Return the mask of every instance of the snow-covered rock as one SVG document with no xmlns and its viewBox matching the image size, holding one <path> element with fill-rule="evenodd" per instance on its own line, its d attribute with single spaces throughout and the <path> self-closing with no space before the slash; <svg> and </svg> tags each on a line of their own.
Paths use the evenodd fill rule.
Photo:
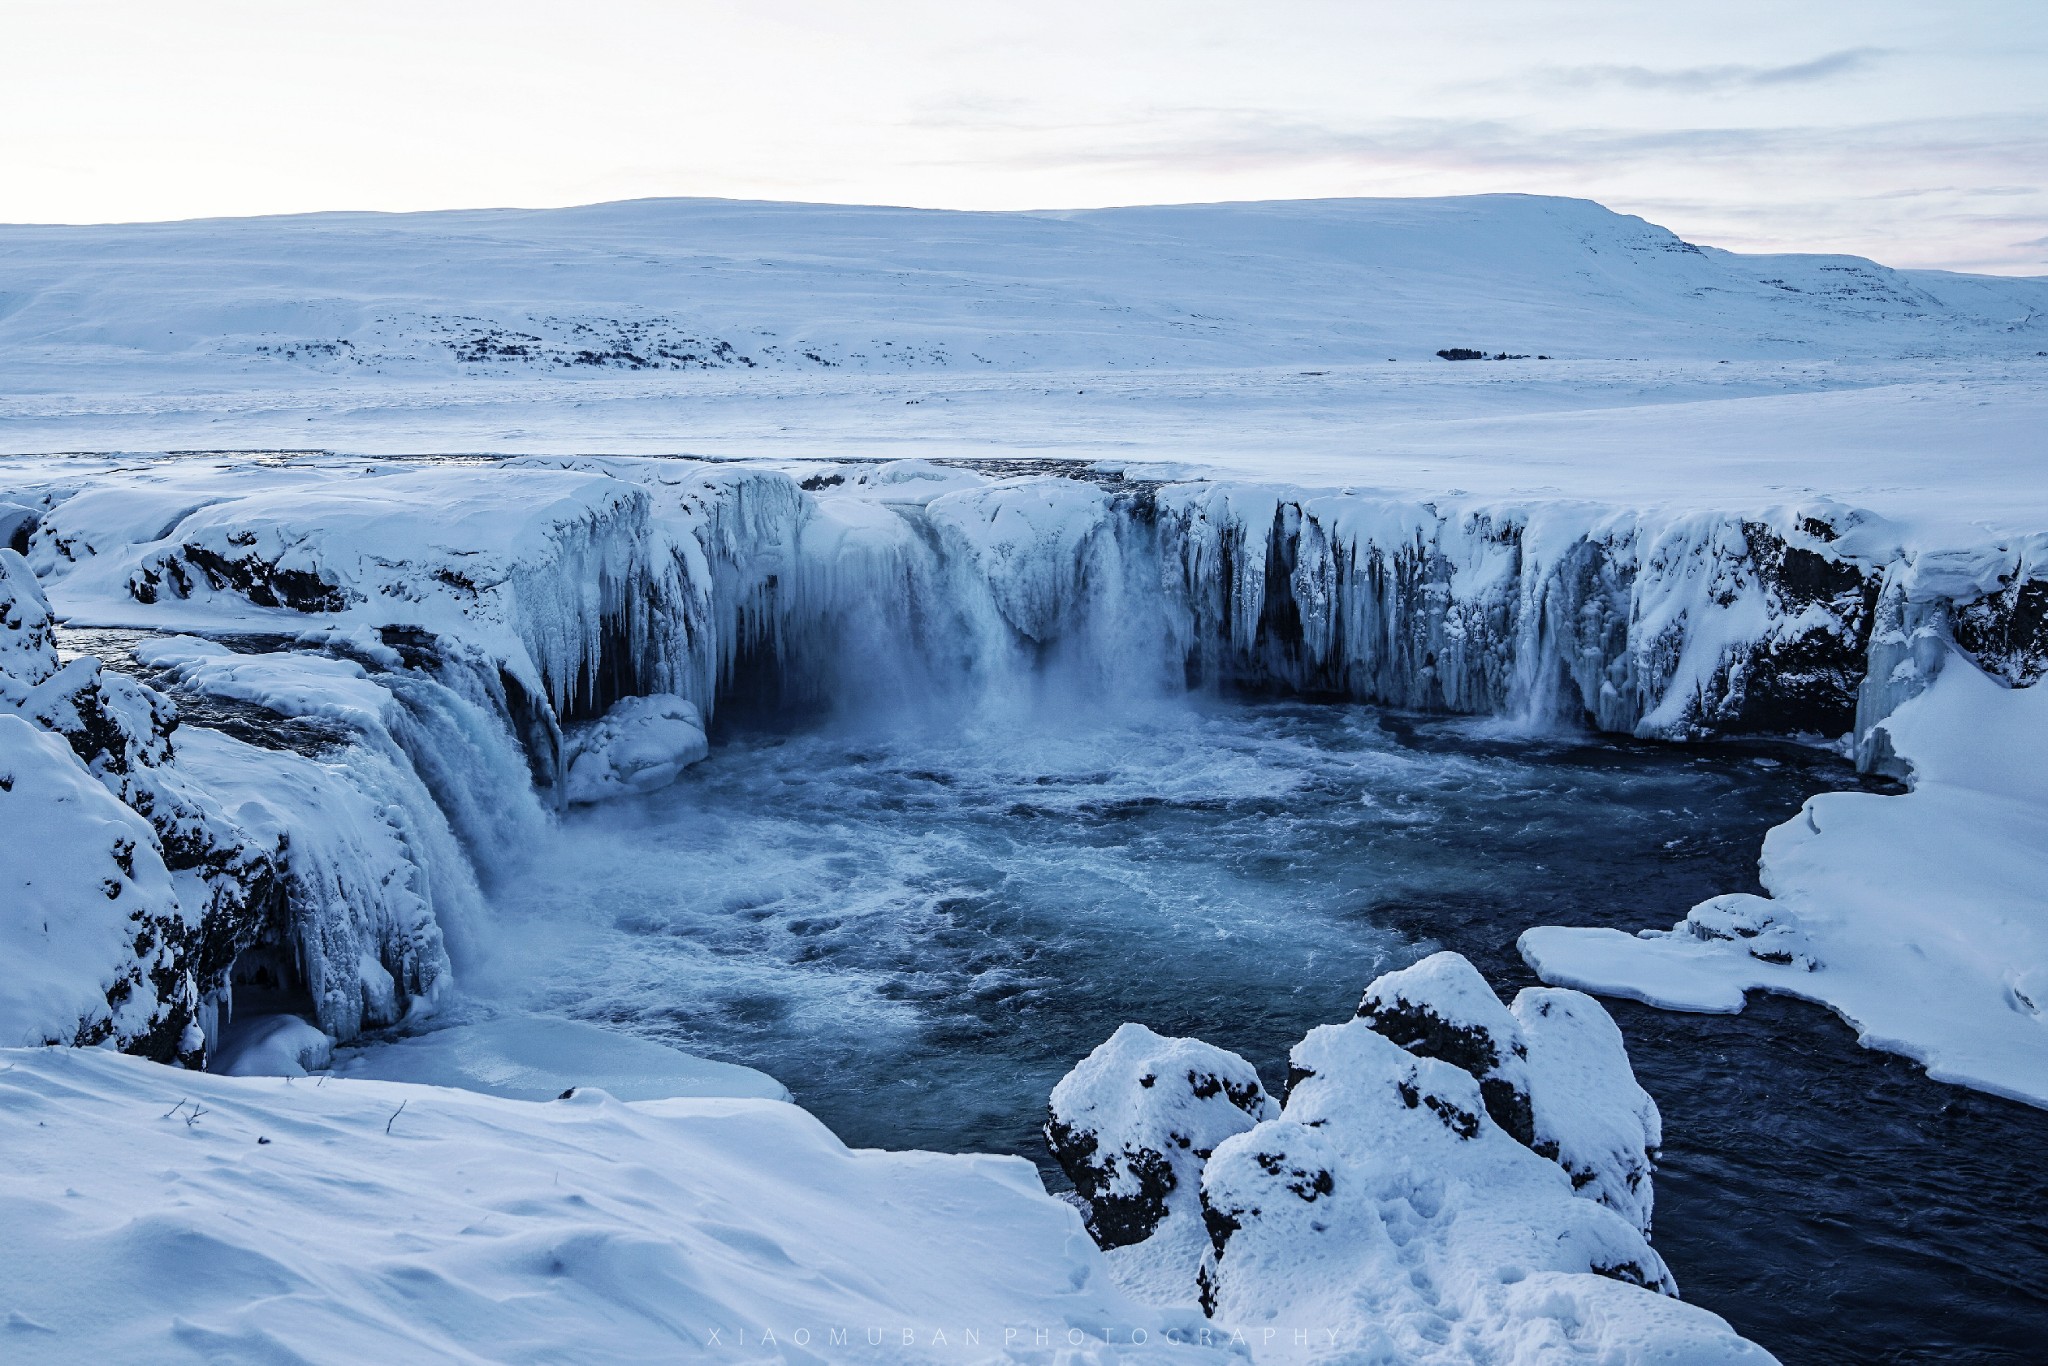
<svg viewBox="0 0 2048 1366">
<path fill-rule="evenodd" d="M 1527 988 L 1518 993 L 1511 1007 L 1527 1047 L 1534 1150 L 1557 1161 L 1571 1179 L 1574 1191 L 1616 1211 L 1647 1236 L 1651 1234 L 1654 1196 L 1651 1178 L 1662 1141 L 1662 1118 L 1654 1100 L 1636 1082 L 1619 1028 L 1600 1003 L 1580 992 L 1553 988 Z"/>
<path fill-rule="evenodd" d="M 118 1022 L 84 1031 L 162 1060 L 202 1058 L 215 1022 L 215 1005 L 236 955 L 258 937 L 280 899 L 279 842 L 252 836 L 184 772 L 170 766 L 176 711 L 167 698 L 87 656 L 59 664 L 47 601 L 26 561 L 13 549 L 0 549 L 0 709 L 62 740 L 121 809 L 146 820 L 151 834 L 142 857 L 172 875 L 167 904 L 138 917 L 133 932 L 138 953 L 150 963 L 155 994 L 143 1011 L 146 1029 Z M 70 775 L 25 759 L 23 801 L 36 801 L 39 781 L 55 783 L 47 799 L 62 807 Z M 25 941 L 15 970 L 25 976 L 40 973 L 42 960 Z M 61 1023 L 35 1026 L 62 1035 Z"/>
<path fill-rule="evenodd" d="M 1416 1056 L 1440 1059 L 1472 1076 L 1478 1084 L 1487 1111 L 1496 1124 L 1525 1146 L 1535 1142 L 1528 1051 L 1519 1022 L 1468 960 L 1448 951 L 1430 955 L 1410 967 L 1383 975 L 1367 988 L 1356 1015 L 1366 1026 Z M 1291 1094 L 1298 1078 L 1290 1074 L 1289 1089 Z"/>
<path fill-rule="evenodd" d="M 670 693 L 623 699 L 596 721 L 567 730 L 564 737 L 567 801 L 578 805 L 658 790 L 673 783 L 685 767 L 708 756 L 709 749 L 701 714 L 694 704 Z"/>
<path fill-rule="evenodd" d="M 1044 1131 L 1050 1150 L 1086 1203 L 1090 1235 L 1108 1254 L 1120 1285 L 1143 1300 L 1166 1304 L 1186 1302 L 1206 1247 L 1199 1195 L 1201 1167 L 1219 1142 L 1279 1113 L 1250 1064 L 1238 1056 L 1197 1040 L 1162 1037 L 1141 1025 L 1126 1023 L 1063 1078 L 1052 1093 Z"/>
<path fill-rule="evenodd" d="M 1655 1102 L 1636 1084 L 1618 1028 L 1595 999 L 1574 991 L 1532 987 L 1507 1007 L 1465 959 L 1443 952 L 1374 980 L 1352 1022 L 1316 1028 L 1290 1052 L 1287 1100 L 1276 1108 L 1243 1059 L 1192 1039 L 1167 1039 L 1128 1023 L 1063 1079 L 1052 1095 L 1046 1136 L 1090 1212 L 1089 1228 L 1126 1290 L 1165 1305 L 1197 1295 L 1219 1327 L 1256 1332 L 1269 1351 L 1287 1359 L 1459 1361 L 1580 1353 L 1618 1361 L 1768 1361 L 1713 1315 L 1675 1303 L 1674 1281 L 1650 1243 L 1653 1163 L 1662 1128 Z"/>
<path fill-rule="evenodd" d="M 31 568 L 17 551 L 0 548 L 0 688 L 10 703 L 55 675 L 59 667 L 48 603 Z"/>
<path fill-rule="evenodd" d="M 269 479 L 222 480 L 212 467 L 175 468 L 161 481 L 121 481 L 72 491 L 55 503 L 35 535 L 36 568 L 67 591 L 91 600 L 100 618 L 124 596 L 139 608 L 122 614 L 153 627 L 258 630 L 298 635 L 317 623 L 395 659 L 412 649 L 443 671 L 463 671 L 465 691 L 494 703 L 533 753 L 543 782 L 559 781 L 561 723 L 597 716 L 623 696 L 701 688 L 713 644 L 698 590 L 688 584 L 689 556 L 652 524 L 650 494 L 630 481 L 570 470 L 524 467 L 513 473 L 461 467 L 397 468 L 349 462 L 289 470 Z"/>
<path fill-rule="evenodd" d="M 1221 1143 L 1203 1171 L 1202 1197 L 1216 1256 L 1203 1273 L 1205 1303 L 1218 1322 L 1245 1325 L 1310 1322 L 1319 1330 L 1293 1347 L 1297 1359 L 1435 1362 L 1510 1359 L 1769 1361 L 1716 1316 L 1675 1300 L 1664 1264 L 1633 1225 L 1598 1202 L 1575 1197 L 1570 1177 L 1492 1122 L 1476 1079 L 1446 1062 L 1408 1053 L 1360 1020 L 1315 1029 L 1290 1055 L 1296 1076 L 1281 1116 Z"/>
<path fill-rule="evenodd" d="M 1636 1083 L 1619 1028 L 1595 999 L 1573 990 L 1525 989 L 1506 1007 L 1469 961 L 1455 953 L 1439 952 L 1373 981 L 1356 1012 L 1360 1022 L 1414 1056 L 1434 1058 L 1457 1067 L 1477 1081 L 1488 1116 L 1512 1138 L 1565 1168 L 1575 1191 L 1614 1209 L 1648 1237 L 1654 1201 L 1651 1177 L 1662 1138 L 1661 1117 L 1653 1099 Z"/>
<path fill-rule="evenodd" d="M 419 1085 L 339 1078 L 324 1082 L 200 1075 L 96 1050 L 43 1049 L 0 1052 L 0 1212 L 5 1356 L 25 1361 L 283 1358 L 321 1362 L 450 1358 L 584 1361 L 706 1359 L 862 1362 L 1244 1360 L 1199 1343 L 1223 1339 L 1196 1311 L 1143 1306 L 1118 1291 L 1073 1208 L 1044 1194 L 1031 1165 L 1017 1158 L 849 1150 L 803 1110 L 772 1099 L 687 1098 L 627 1103 L 592 1087 L 543 1103 Z"/>
</svg>

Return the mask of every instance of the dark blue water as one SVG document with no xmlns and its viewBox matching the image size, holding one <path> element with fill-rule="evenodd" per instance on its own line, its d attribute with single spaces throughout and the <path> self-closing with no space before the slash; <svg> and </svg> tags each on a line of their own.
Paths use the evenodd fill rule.
<svg viewBox="0 0 2048 1366">
<path fill-rule="evenodd" d="M 1518 932 L 1536 923 L 1663 926 L 1712 893 L 1753 889 L 1760 838 L 1811 793 L 1854 783 L 1845 764 L 1819 751 L 1770 745 L 1686 749 L 1599 740 L 1526 738 L 1470 721 L 1401 717 L 1354 705 L 1216 704 L 1089 719 L 1066 716 L 874 731 L 738 732 L 674 791 L 570 820 L 556 848 L 500 908 L 515 944 L 496 974 L 535 1007 L 569 1011 L 772 1072 L 851 1144 L 1022 1153 L 1058 1180 L 1037 1132 L 1047 1094 L 1064 1071 L 1127 1019 L 1240 1051 L 1278 1082 L 1287 1048 L 1313 1025 L 1347 1018 L 1370 978 L 1442 946 L 1467 954 L 1508 994 L 1534 980 L 1511 949 Z M 2047 1113 L 1928 1082 L 1913 1066 L 1856 1048 L 1851 1032 L 1818 1008 L 1765 1000 L 1738 1017 L 1681 1016 L 1613 1001 L 1638 1074 L 1666 1117 L 1655 1238 L 1686 1293 L 1789 1362 L 2048 1361 Z"/>
</svg>

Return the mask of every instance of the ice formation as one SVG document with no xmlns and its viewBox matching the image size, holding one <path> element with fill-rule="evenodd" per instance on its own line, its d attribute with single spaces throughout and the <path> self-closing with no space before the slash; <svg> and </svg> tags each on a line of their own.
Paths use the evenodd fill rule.
<svg viewBox="0 0 2048 1366">
<path fill-rule="evenodd" d="M 617 703 L 599 720 L 577 728 L 567 736 L 566 800 L 573 803 L 592 803 L 614 797 L 654 791 L 673 782 L 685 767 L 707 756 L 708 748 L 702 717 L 695 705 L 670 693 L 646 697 L 629 697 Z"/>
<path fill-rule="evenodd" d="M 1294 1357 L 1311 1360 L 1470 1361 L 1510 1354 L 1613 1354 L 1614 1359 L 1769 1360 L 1713 1315 L 1678 1303 L 1670 1275 L 1648 1241 L 1652 1164 L 1661 1129 L 1655 1105 L 1637 1086 L 1617 1029 L 1598 1003 L 1576 991 L 1525 989 L 1509 1009 L 1464 958 L 1442 952 L 1372 983 L 1353 1022 L 1316 1028 L 1291 1052 L 1285 1105 L 1275 1107 L 1244 1060 L 1206 1045 L 1126 1025 L 1063 1080 L 1053 1094 L 1047 1136 L 1078 1192 L 1121 1285 L 1154 1302 L 1171 1303 L 1198 1287 L 1205 1309 L 1223 1325 L 1316 1324 L 1285 1341 Z"/>
</svg>

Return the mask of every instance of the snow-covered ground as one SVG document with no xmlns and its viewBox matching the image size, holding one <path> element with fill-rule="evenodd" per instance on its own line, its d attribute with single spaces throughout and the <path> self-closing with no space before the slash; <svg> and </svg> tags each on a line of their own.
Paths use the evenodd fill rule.
<svg viewBox="0 0 2048 1366">
<path fill-rule="evenodd" d="M 1496 196 L 1437 201 L 1339 201 L 1032 214 L 979 214 L 701 201 L 651 201 L 562 211 L 320 216 L 85 229 L 0 227 L 0 450 L 278 448 L 377 452 L 625 452 L 746 457 L 1042 456 L 1192 462 L 1243 475 L 1435 497 L 1452 491 L 1733 507 L 1822 492 L 1894 517 L 1938 514 L 2032 532 L 2042 525 L 2048 282 L 1894 270 L 1852 257 L 1748 257 L 1686 243 L 1662 229 L 1582 201 Z M 1448 363 L 1435 354 L 1455 347 L 1529 358 Z"/>
<path fill-rule="evenodd" d="M 472 1091 L 358 1079 L 223 1078 L 184 1072 L 98 1050 L 0 1050 L 0 1219 L 0 1353 L 11 1361 L 429 1360 L 504 1361 L 1120 1361 L 1227 1360 L 1226 1339 L 1195 1310 L 1142 1306 L 1118 1292 L 1073 1208 L 1045 1196 L 1033 1167 L 1018 1158 L 849 1151 L 801 1109 L 772 1099 L 690 1098 L 625 1102 L 593 1087 L 555 1101 L 509 1100 Z"/>
<path fill-rule="evenodd" d="M 449 1007 L 487 919 L 488 882 L 561 807 L 677 780 L 721 702 L 761 694 L 819 708 L 1141 695 L 1246 683 L 1688 741 L 1761 729 L 1839 743 L 1912 792 L 1820 797 L 1765 847 L 1767 898 L 1719 898 L 1656 937 L 1533 928 L 1523 946 L 1548 977 L 1694 1009 L 1736 1009 L 1750 988 L 1813 996 L 1943 1076 L 2048 1105 L 2048 822 L 2035 683 L 2048 659 L 2048 282 L 1895 271 L 1850 258 L 1733 256 L 1582 202 L 1501 197 L 1000 215 L 664 201 L 540 213 L 357 215 L 88 229 L 0 227 L 0 540 L 0 802 L 34 838 L 1 847 L 4 1042 L 109 1040 L 153 1057 L 290 1073 L 330 1060 L 345 1084 L 199 1078 L 99 1055 L 20 1054 L 1 1119 L 34 1144 L 35 1260 L 170 1286 L 148 1327 L 56 1323 L 50 1282 L 7 1322 L 22 1350 L 69 1356 L 75 1331 L 119 1355 L 294 1347 L 368 1303 L 383 1346 L 428 1350 L 481 1324 L 487 1355 L 574 1353 L 576 1324 L 675 1337 L 691 1311 L 790 1323 L 880 1317 L 1105 1331 L 1169 1324 L 1120 1300 L 1077 1224 L 1012 1164 L 844 1153 L 755 1075 L 599 1049 L 552 1026 L 482 1018 L 379 1054 L 332 1046 Z M 1578 1315 L 1634 1360 L 1627 1299 L 1485 1293 L 1499 1328 Z M 963 1214 L 943 1235 L 915 1221 L 832 1248 L 777 1221 L 818 1199 L 855 1223 L 879 1201 Z M 439 1115 L 424 1176 L 366 1155 L 398 1104 Z M 494 1244 L 441 1161 L 492 1170 L 491 1198 L 547 1228 Z M 167 1163 L 195 1166 L 203 1191 L 150 1236 L 105 1211 L 174 1197 Z M 602 1153 L 577 1195 L 541 1193 L 542 1158 L 572 1139 Z M 270 1235 L 321 1184 L 328 1251 L 312 1260 Z M 60 656 L 59 625 L 146 633 L 121 661 Z M 537 1100 L 579 1063 L 647 1102 Z M 441 1221 L 380 1252 L 361 1233 L 421 1198 Z M 292 1312 L 258 1322 L 224 1300 L 236 1278 L 271 1285 Z M 44 849 L 75 850 L 77 888 L 40 877 Z M 734 1206 L 677 1153 L 734 1173 Z M 641 1169 L 674 1201 L 630 1206 Z M 160 1120 L 187 1087 L 207 1117 Z M 639 1299 L 643 1274 L 696 1310 Z M 103 1212 L 57 1215 L 67 1185 Z M 498 1098 L 402 1087 L 452 1081 Z M 586 1276 L 567 1301 L 531 1291 Z"/>
</svg>

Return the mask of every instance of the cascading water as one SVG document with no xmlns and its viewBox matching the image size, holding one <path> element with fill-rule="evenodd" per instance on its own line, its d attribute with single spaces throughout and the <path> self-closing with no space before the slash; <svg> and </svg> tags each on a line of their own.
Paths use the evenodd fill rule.
<svg viewBox="0 0 2048 1366">
<path fill-rule="evenodd" d="M 348 467 L 305 487 L 190 505 L 124 562 L 101 553 L 91 493 L 57 503 L 36 530 L 36 562 L 57 579 L 104 564 L 138 604 L 255 603 L 329 622 L 300 640 L 377 669 L 377 697 L 336 718 L 391 769 L 372 782 L 410 815 L 394 837 L 418 870 L 378 885 L 416 885 L 461 960 L 478 899 L 454 843 L 486 874 L 512 865 L 566 801 L 567 736 L 627 699 L 670 693 L 708 720 L 718 713 L 1059 715 L 1192 692 L 1302 695 L 1503 718 L 1530 732 L 1579 727 L 1671 739 L 1757 731 L 1860 735 L 1928 681 L 1959 619 L 2020 679 L 2048 646 L 2025 607 L 2034 557 L 2024 546 L 1948 556 L 1906 553 L 1875 520 L 1827 503 L 1755 516 L 1634 514 L 1580 506 L 1467 506 L 1221 482 L 1148 483 L 1079 469 L 1004 479 L 922 461 L 818 467 L 803 477 L 764 467 L 623 458 L 513 461 L 494 469 Z M 438 946 L 374 951 L 402 1003 L 440 977 Z M 292 717 L 317 716 L 328 703 L 288 688 L 262 703 Z M 456 507 L 457 532 L 394 507 Z M 337 893 L 313 921 L 360 917 Z M 321 1017 L 348 1032 L 359 1017 L 335 1006 Z M 373 914 L 378 924 L 409 924 L 420 912 Z"/>
</svg>

